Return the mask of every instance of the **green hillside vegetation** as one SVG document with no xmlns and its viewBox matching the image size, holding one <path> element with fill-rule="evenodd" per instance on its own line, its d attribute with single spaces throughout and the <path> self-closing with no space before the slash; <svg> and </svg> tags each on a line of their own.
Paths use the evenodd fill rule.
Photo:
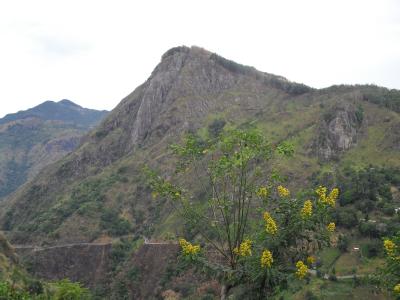
<svg viewBox="0 0 400 300">
<path fill-rule="evenodd" d="M 0 198 L 7 196 L 35 175 L 39 173 L 42 168 L 55 161 L 61 158 L 73 150 L 79 145 L 81 137 L 91 128 L 98 124 L 107 113 L 104 111 L 100 111 L 85 109 L 75 104 L 68 100 L 63 100 L 59 102 L 48 101 L 31 109 L 13 114 L 6 115 L 4 118 L 0 119 Z"/>
<path fill-rule="evenodd" d="M 342 250 L 332 249 L 321 252 L 322 270 L 331 276 L 334 268 L 337 274 L 353 274 L 347 267 L 348 262 L 355 263 L 356 273 L 366 274 L 381 264 L 381 238 L 399 229 L 398 214 L 392 213 L 398 204 L 400 156 L 400 137 L 399 92 L 369 85 L 337 86 L 318 90 L 223 59 L 203 49 L 182 47 L 167 52 L 148 80 L 123 100 L 100 125 L 90 132 L 81 146 L 70 154 L 46 168 L 36 177 L 1 204 L 0 222 L 14 243 L 59 244 L 77 241 L 93 241 L 104 236 L 116 237 L 128 234 L 162 240 L 195 233 L 185 226 L 172 206 L 164 200 L 154 201 L 142 170 L 145 163 L 166 177 L 171 176 L 176 161 L 172 157 L 169 145 L 180 142 L 188 132 L 204 139 L 215 136 L 221 131 L 236 128 L 258 128 L 273 146 L 285 142 L 294 146 L 294 157 L 271 161 L 271 167 L 282 175 L 282 180 L 293 193 L 303 199 L 312 192 L 316 184 L 324 184 L 330 188 L 339 186 L 341 194 L 335 217 L 342 235 L 341 243 L 349 243 Z M 350 290 L 360 299 L 370 294 L 346 282 L 329 282 L 314 278 L 310 282 L 312 293 L 319 286 L 327 285 L 323 292 L 337 289 Z M 200 176 L 190 169 L 187 174 L 178 179 L 192 190 L 196 201 L 204 200 L 200 186 Z M 352 248 L 359 246 L 362 257 L 353 256 Z M 308 289 L 301 289 L 296 295 L 305 295 Z M 318 294 L 323 300 L 324 294 Z"/>
</svg>

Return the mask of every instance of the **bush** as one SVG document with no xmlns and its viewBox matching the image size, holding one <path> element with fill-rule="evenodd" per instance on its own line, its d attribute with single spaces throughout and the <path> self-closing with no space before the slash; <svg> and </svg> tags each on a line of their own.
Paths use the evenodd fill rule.
<svg viewBox="0 0 400 300">
<path fill-rule="evenodd" d="M 365 213 L 371 212 L 371 211 L 375 209 L 375 202 L 371 200 L 365 200 L 363 201 L 358 201 L 355 206 L 356 206 L 357 209 Z"/>
<path fill-rule="evenodd" d="M 225 121 L 220 119 L 215 119 L 208 127 L 209 136 L 214 138 L 219 136 L 219 135 L 222 131 L 226 123 Z"/>
<path fill-rule="evenodd" d="M 347 228 L 351 228 L 357 225 L 358 224 L 358 220 L 357 215 L 355 210 L 351 208 L 341 208 L 336 211 L 335 216 L 336 221 L 337 225 L 342 226 Z"/>
<path fill-rule="evenodd" d="M 30 299 L 29 293 L 21 289 L 16 288 L 11 286 L 10 283 L 6 282 L 0 282 L 0 299 L 3 300 L 26 300 Z"/>
<path fill-rule="evenodd" d="M 54 295 L 54 300 L 87 300 L 92 298 L 90 293 L 88 289 L 84 288 L 79 284 L 81 283 L 74 283 L 70 281 L 67 279 L 57 282 L 56 285 L 56 291 Z"/>
<path fill-rule="evenodd" d="M 343 253 L 343 252 L 347 252 L 347 250 L 349 243 L 347 236 L 343 235 L 340 235 L 338 240 L 338 244 L 337 246 L 339 250 Z"/>
<path fill-rule="evenodd" d="M 382 244 L 380 240 L 373 240 L 371 241 L 366 243 L 362 245 L 362 249 L 363 255 L 367 257 L 367 258 L 371 258 L 376 257 L 381 253 L 382 249 Z"/>
<path fill-rule="evenodd" d="M 112 235 L 118 236 L 120 235 L 124 235 L 129 233 L 132 227 L 130 222 L 127 220 L 123 218 L 119 217 L 119 215 L 117 211 L 110 209 L 106 209 L 103 213 L 101 217 L 101 228 L 106 230 Z"/>
<path fill-rule="evenodd" d="M 363 222 L 359 224 L 359 232 L 364 236 L 366 236 L 374 238 L 380 237 L 380 233 L 378 229 L 377 228 L 376 224 L 368 222 Z"/>
<path fill-rule="evenodd" d="M 395 209 L 392 205 L 388 204 L 384 204 L 384 207 L 383 205 L 382 211 L 385 215 L 389 216 L 393 216 L 395 213 Z"/>
</svg>

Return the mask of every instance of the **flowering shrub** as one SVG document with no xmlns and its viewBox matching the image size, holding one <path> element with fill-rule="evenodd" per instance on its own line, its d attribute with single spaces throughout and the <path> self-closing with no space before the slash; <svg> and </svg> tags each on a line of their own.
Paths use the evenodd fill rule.
<svg viewBox="0 0 400 300">
<path fill-rule="evenodd" d="M 221 133 L 218 137 L 208 141 L 200 140 L 194 136 L 188 136 L 182 145 L 173 145 L 172 150 L 179 157 L 177 167 L 177 183 L 188 176 L 199 176 L 196 174 L 206 174 L 206 178 L 197 177 L 197 181 L 205 187 L 201 198 L 191 192 L 193 188 L 181 187 L 172 180 L 167 181 L 153 171 L 146 169 L 150 185 L 159 198 L 168 198 L 181 214 L 182 218 L 195 230 L 196 238 L 202 241 L 205 246 L 201 251 L 199 245 L 193 245 L 184 239 L 180 239 L 183 256 L 189 256 L 192 262 L 201 266 L 201 270 L 214 274 L 222 286 L 221 293 L 228 293 L 230 287 L 244 283 L 251 287 L 249 298 L 264 298 L 272 293 L 276 287 L 294 276 L 302 280 L 307 274 L 308 268 L 304 261 L 310 265 L 314 263 L 314 258 L 305 250 L 304 241 L 320 245 L 327 245 L 329 241 L 329 233 L 326 228 L 332 233 L 335 229 L 335 223 L 329 223 L 330 214 L 340 191 L 335 188 L 328 194 L 328 188 L 320 186 L 316 190 L 317 198 L 311 192 L 307 200 L 293 198 L 288 188 L 283 186 L 282 180 L 279 175 L 265 167 L 269 160 L 293 153 L 292 147 L 286 142 L 278 146 L 270 145 L 257 130 L 233 130 Z M 298 260 L 295 271 L 293 271 L 293 259 Z M 211 258 L 208 252 L 214 253 Z"/>
</svg>

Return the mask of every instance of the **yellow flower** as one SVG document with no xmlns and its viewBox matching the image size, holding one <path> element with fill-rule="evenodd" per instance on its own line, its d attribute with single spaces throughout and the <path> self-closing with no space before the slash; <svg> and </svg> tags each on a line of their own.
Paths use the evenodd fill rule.
<svg viewBox="0 0 400 300">
<path fill-rule="evenodd" d="M 396 246 L 394 242 L 388 239 L 387 239 L 385 240 L 384 241 L 384 247 L 386 251 L 388 256 L 393 258 L 395 253 L 395 250 Z"/>
<path fill-rule="evenodd" d="M 307 257 L 307 264 L 310 265 L 314 264 L 315 262 L 315 257 L 314 256 L 311 256 Z"/>
<path fill-rule="evenodd" d="M 256 191 L 257 196 L 261 197 L 265 197 L 264 198 L 268 196 L 268 191 L 266 187 L 260 187 L 257 191 L 257 193 Z"/>
<path fill-rule="evenodd" d="M 326 202 L 326 198 L 327 188 L 322 186 L 319 186 L 315 191 L 318 196 L 319 196 L 319 200 L 324 203 Z"/>
<path fill-rule="evenodd" d="M 274 235 L 276 234 L 278 229 L 276 224 L 275 222 L 268 212 L 265 212 L 263 216 L 264 219 L 266 223 L 266 232 L 271 234 Z"/>
<path fill-rule="evenodd" d="M 319 202 L 330 205 L 330 206 L 335 207 L 336 201 L 338 197 L 339 193 L 339 189 L 337 188 L 332 189 L 328 196 L 327 193 L 327 188 L 322 186 L 319 186 L 315 191 L 319 197 Z"/>
<path fill-rule="evenodd" d="M 182 249 L 183 254 L 186 255 L 195 255 L 199 253 L 200 251 L 200 246 L 198 245 L 193 245 L 189 242 L 182 238 L 180 240 L 179 238 L 179 243 Z"/>
<path fill-rule="evenodd" d="M 265 268 L 269 268 L 271 267 L 273 262 L 273 258 L 272 253 L 268 250 L 264 250 L 261 257 L 261 267 Z"/>
<path fill-rule="evenodd" d="M 399 283 L 395 285 L 393 290 L 395 291 L 393 292 L 400 294 L 400 283 Z"/>
<path fill-rule="evenodd" d="M 304 205 L 301 211 L 301 215 L 303 219 L 307 219 L 305 218 L 311 217 L 312 213 L 312 204 L 311 200 L 306 200 L 308 201 L 305 201 Z"/>
<path fill-rule="evenodd" d="M 335 227 L 336 227 L 335 223 L 332 222 L 328 224 L 327 227 L 328 231 L 333 232 L 335 231 Z"/>
<path fill-rule="evenodd" d="M 158 197 L 159 193 L 154 191 L 151 193 L 153 199 L 156 199 Z"/>
<path fill-rule="evenodd" d="M 286 188 L 281 185 L 280 184 L 277 188 L 279 196 L 282 197 L 286 197 L 290 195 L 290 191 Z"/>
<path fill-rule="evenodd" d="M 302 262 L 304 261 L 298 261 L 296 264 L 297 269 L 296 274 L 297 275 L 299 279 L 303 279 L 306 275 L 308 271 L 308 270 L 307 266 Z"/>
<path fill-rule="evenodd" d="M 244 256 L 243 257 L 247 256 L 251 256 L 252 254 L 251 248 L 252 242 L 251 240 L 247 239 L 245 239 L 240 245 L 240 246 L 233 249 L 234 253 L 240 256 Z"/>
</svg>

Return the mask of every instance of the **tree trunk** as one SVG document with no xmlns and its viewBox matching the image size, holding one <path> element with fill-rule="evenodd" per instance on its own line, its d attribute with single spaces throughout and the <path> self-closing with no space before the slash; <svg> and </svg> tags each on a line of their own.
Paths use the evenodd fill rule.
<svg viewBox="0 0 400 300">
<path fill-rule="evenodd" d="M 220 299 L 222 300 L 226 300 L 228 295 L 229 289 L 230 291 L 231 286 L 226 284 L 223 284 L 221 288 Z"/>
</svg>

